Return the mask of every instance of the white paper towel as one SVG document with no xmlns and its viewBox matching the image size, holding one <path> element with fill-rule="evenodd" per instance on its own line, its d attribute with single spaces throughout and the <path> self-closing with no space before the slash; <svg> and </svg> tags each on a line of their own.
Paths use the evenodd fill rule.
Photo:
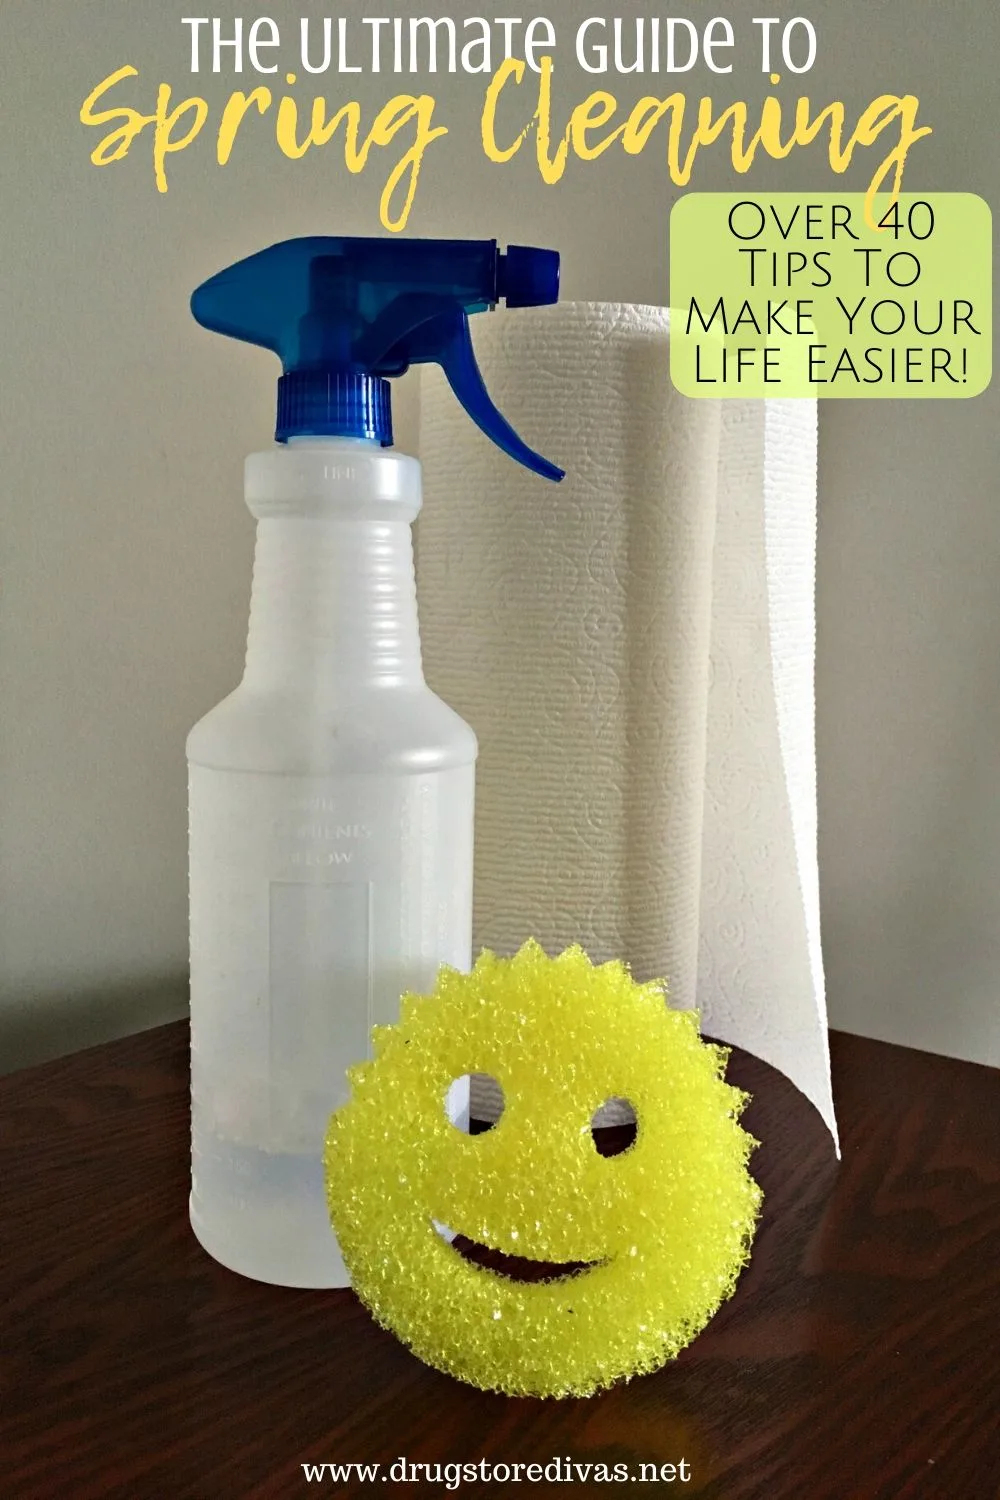
<svg viewBox="0 0 1000 1500">
<path fill-rule="evenodd" d="M 814 742 L 815 402 L 690 401 L 669 383 L 669 313 L 660 308 L 572 303 L 472 320 L 477 354 L 491 396 L 522 436 L 568 472 L 558 487 L 513 464 L 473 427 L 435 369 L 421 372 L 420 420 L 425 506 L 418 528 L 418 578 L 425 665 L 429 682 L 475 729 L 480 740 L 476 834 L 475 945 L 510 954 L 531 934 L 551 953 L 579 941 L 595 960 L 625 957 L 638 979 L 665 976 L 673 1005 L 700 1007 L 704 1032 L 745 1048 L 781 1069 L 818 1108 L 834 1134 L 819 923 Z"/>
</svg>

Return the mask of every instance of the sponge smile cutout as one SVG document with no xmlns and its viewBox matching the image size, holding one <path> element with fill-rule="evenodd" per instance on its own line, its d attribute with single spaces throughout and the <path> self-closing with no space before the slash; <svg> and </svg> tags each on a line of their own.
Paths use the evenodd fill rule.
<svg viewBox="0 0 1000 1500">
<path fill-rule="evenodd" d="M 516 1282 L 526 1283 L 560 1281 L 580 1276 L 605 1264 L 607 1260 L 570 1260 L 557 1262 L 523 1255 L 516 1255 L 491 1248 L 432 1219 L 435 1231 L 463 1260 L 488 1272 Z"/>
</svg>

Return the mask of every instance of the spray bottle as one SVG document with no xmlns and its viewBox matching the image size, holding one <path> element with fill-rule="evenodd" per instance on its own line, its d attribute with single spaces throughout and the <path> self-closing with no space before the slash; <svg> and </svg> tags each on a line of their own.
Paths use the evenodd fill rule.
<svg viewBox="0 0 1000 1500">
<path fill-rule="evenodd" d="M 192 1228 L 203 1247 L 226 1267 L 263 1281 L 299 1287 L 342 1287 L 349 1283 L 327 1215 L 321 1155 L 328 1116 L 347 1096 L 346 1067 L 368 1056 L 371 1025 L 396 1021 L 401 993 L 431 990 L 439 966 L 470 967 L 475 735 L 425 684 L 421 666 L 411 532 L 422 501 L 419 461 L 392 451 L 389 380 L 417 362 L 437 362 L 469 417 L 511 457 L 551 480 L 563 473 L 527 447 L 493 406 L 474 360 L 467 315 L 494 308 L 551 304 L 558 296 L 558 256 L 552 251 L 459 241 L 305 238 L 276 244 L 209 279 L 192 296 L 193 317 L 209 330 L 265 347 L 282 358 L 275 445 L 245 461 L 245 498 L 258 526 L 245 671 L 240 686 L 194 727 L 188 739 L 192 1099 Z"/>
</svg>

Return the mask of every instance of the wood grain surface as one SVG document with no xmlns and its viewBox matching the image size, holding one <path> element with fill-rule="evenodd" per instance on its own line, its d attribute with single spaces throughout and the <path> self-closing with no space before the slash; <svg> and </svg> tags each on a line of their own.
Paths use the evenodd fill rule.
<svg viewBox="0 0 1000 1500">
<path fill-rule="evenodd" d="M 309 1495 L 606 1496 L 623 1492 L 621 1484 L 476 1480 L 449 1491 L 443 1482 L 308 1483 L 302 1463 L 441 1462 L 547 1463 L 555 1456 L 593 1464 L 686 1464 L 690 1479 L 638 1485 L 632 1493 L 697 1495 L 709 1500 L 996 1500 L 1000 1488 L 1000 1074 L 989 1069 L 836 1034 L 832 1038 L 834 1081 L 845 1155 L 838 1167 L 818 1116 L 781 1076 L 754 1059 L 734 1053 L 729 1076 L 756 1096 L 744 1123 L 763 1142 L 753 1161 L 767 1201 L 753 1260 L 736 1293 L 704 1333 L 671 1367 L 586 1401 L 547 1402 L 483 1395 L 425 1367 L 371 1321 L 350 1293 L 303 1293 L 247 1282 L 216 1265 L 197 1247 L 187 1224 L 187 1031 L 177 1023 L 0 1080 L 2 1375 L 0 1498 L 9 1500 L 266 1500 Z"/>
</svg>

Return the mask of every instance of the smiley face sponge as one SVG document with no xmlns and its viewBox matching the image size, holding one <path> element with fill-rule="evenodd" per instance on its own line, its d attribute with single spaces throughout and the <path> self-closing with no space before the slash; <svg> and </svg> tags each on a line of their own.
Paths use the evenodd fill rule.
<svg viewBox="0 0 1000 1500">
<path fill-rule="evenodd" d="M 374 1059 L 351 1069 L 352 1096 L 330 1121 L 325 1153 L 328 1206 L 355 1291 L 376 1318 L 430 1365 L 477 1386 L 518 1395 L 585 1396 L 622 1378 L 656 1369 L 694 1339 L 731 1291 L 748 1256 L 762 1197 L 746 1166 L 754 1143 L 737 1121 L 748 1097 L 723 1081 L 727 1052 L 700 1039 L 696 1013 L 668 1009 L 661 983 L 637 984 L 621 962 L 594 966 L 576 946 L 551 959 L 531 940 L 510 960 L 483 952 L 470 975 L 442 968 L 433 995 L 404 997 L 399 1024 L 373 1031 Z M 504 1108 L 495 1126 L 475 1136 L 452 1125 L 445 1106 L 454 1079 L 489 1074 L 502 1088 Z M 591 1126 L 596 1111 L 612 1098 L 630 1103 L 638 1123 L 634 1142 L 618 1155 L 601 1155 Z M 503 1265 L 532 1261 L 541 1280 L 526 1281 L 474 1262 L 456 1248 L 472 1241 Z"/>
</svg>

